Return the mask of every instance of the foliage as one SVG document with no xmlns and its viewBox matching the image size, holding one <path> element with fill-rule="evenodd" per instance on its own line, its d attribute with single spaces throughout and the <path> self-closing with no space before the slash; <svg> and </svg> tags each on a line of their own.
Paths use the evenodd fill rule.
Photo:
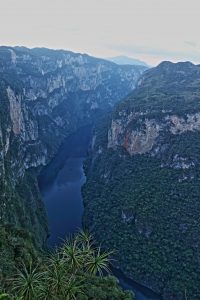
<svg viewBox="0 0 200 300">
<path fill-rule="evenodd" d="M 9 224 L 5 225 L 0 225 L 0 263 L 1 261 L 0 268 L 0 288 L 5 281 L 6 277 L 11 274 L 15 271 L 15 267 L 19 267 L 22 259 L 26 263 L 31 259 L 35 260 L 38 255 L 37 251 L 37 247 L 34 242 L 32 234 L 21 228 L 18 228 Z"/>
<path fill-rule="evenodd" d="M 124 299 L 128 300 L 132 299 L 132 295 L 128 292 L 124 292 L 119 288 L 115 279 L 110 276 L 103 276 L 103 273 L 108 272 L 109 257 L 111 253 L 102 252 L 100 248 L 95 246 L 91 234 L 84 232 L 80 232 L 75 236 L 64 242 L 63 245 L 54 252 L 44 257 L 42 263 L 39 264 L 30 260 L 26 264 L 23 262 L 14 277 L 7 279 L 9 286 L 7 284 L 7 293 L 2 294 L 3 299 L 17 299 L 17 295 L 23 300 L 45 300 L 70 300 L 74 299 L 87 300 L 97 299 L 101 300 L 111 300 Z"/>
</svg>

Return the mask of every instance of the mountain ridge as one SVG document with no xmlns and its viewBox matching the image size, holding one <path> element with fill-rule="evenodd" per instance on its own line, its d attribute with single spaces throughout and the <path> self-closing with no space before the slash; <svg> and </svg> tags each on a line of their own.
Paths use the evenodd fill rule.
<svg viewBox="0 0 200 300">
<path fill-rule="evenodd" d="M 149 66 L 146 62 L 142 61 L 141 60 L 126 56 L 121 55 L 121 56 L 110 57 L 106 58 L 107 60 L 115 63 L 121 65 L 135 65 L 144 66 L 149 68 Z"/>
</svg>

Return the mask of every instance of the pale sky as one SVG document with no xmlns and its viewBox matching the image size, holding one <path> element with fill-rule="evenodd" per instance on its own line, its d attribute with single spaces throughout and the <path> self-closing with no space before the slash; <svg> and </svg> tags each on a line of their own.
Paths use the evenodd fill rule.
<svg viewBox="0 0 200 300">
<path fill-rule="evenodd" d="M 50 48 L 71 50 L 75 52 L 87 53 L 94 56 L 101 57 L 108 57 L 120 55 L 124 55 L 143 60 L 152 65 L 156 64 L 163 60 L 182 61 L 190 60 L 196 63 L 200 63 L 200 0 L 0 0 L 0 45 L 21 45 L 29 47 L 46 47 Z"/>
</svg>

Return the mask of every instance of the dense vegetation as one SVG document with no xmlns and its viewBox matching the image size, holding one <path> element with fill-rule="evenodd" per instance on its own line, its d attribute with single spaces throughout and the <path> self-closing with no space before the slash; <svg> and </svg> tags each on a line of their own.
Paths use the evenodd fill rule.
<svg viewBox="0 0 200 300">
<path fill-rule="evenodd" d="M 22 260 L 25 261 L 35 260 L 38 255 L 37 251 L 37 247 L 34 242 L 33 235 L 25 230 L 21 228 L 8 224 L 6 225 L 0 225 L 0 263 L 1 261 L 0 268 L 0 288 L 5 284 L 6 278 L 15 272 L 16 270 L 15 268 L 20 266 Z"/>
<path fill-rule="evenodd" d="M 168 63 L 163 63 L 159 67 L 146 72 L 140 86 L 126 99 L 120 103 L 113 115 L 113 119 L 119 119 L 122 125 L 127 126 L 126 132 L 145 130 L 144 119 L 152 119 L 163 127 L 156 140 L 154 147 L 149 152 L 130 156 L 123 147 L 108 150 L 108 130 L 111 125 L 111 120 L 106 121 L 96 129 L 96 142 L 91 156 L 86 165 L 87 183 L 84 189 L 84 195 L 85 211 L 84 222 L 93 232 L 97 240 L 101 242 L 108 249 L 114 249 L 117 260 L 117 265 L 127 274 L 136 280 L 144 283 L 163 295 L 165 299 L 185 299 L 185 293 L 188 300 L 200 300 L 200 266 L 199 261 L 200 211 L 199 190 L 200 170 L 200 132 L 196 130 L 190 130 L 177 134 L 172 134 L 165 122 L 165 115 L 177 115 L 187 121 L 187 114 L 199 113 L 200 109 L 200 94 L 199 83 L 200 68 L 189 63 L 175 65 Z M 132 112 L 139 113 L 137 118 L 127 124 L 127 118 Z M 181 164 L 182 161 L 186 162 L 185 166 Z"/>
<path fill-rule="evenodd" d="M 100 248 L 95 246 L 92 236 L 86 232 L 81 232 L 72 238 L 64 242 L 63 245 L 54 252 L 48 255 L 43 253 L 36 257 L 35 255 L 22 257 L 24 261 L 18 262 L 18 269 L 13 270 L 12 276 L 8 276 L 1 281 L 0 299 L 19 300 L 42 300 L 46 299 L 53 300 L 69 300 L 73 299 L 88 300 L 130 300 L 134 298 L 131 293 L 122 291 L 119 287 L 115 278 L 111 276 L 105 276 L 106 273 L 109 273 L 110 252 L 102 252 Z M 9 237 L 5 234 L 1 233 L 2 243 L 0 246 L 9 249 L 14 249 L 20 252 L 22 248 L 20 246 L 20 241 L 16 235 L 15 243 L 18 239 L 18 249 L 12 240 L 13 246 L 5 244 L 10 242 Z M 5 257 L 13 262 L 14 258 L 8 256 L 14 252 L 4 253 Z"/>
</svg>

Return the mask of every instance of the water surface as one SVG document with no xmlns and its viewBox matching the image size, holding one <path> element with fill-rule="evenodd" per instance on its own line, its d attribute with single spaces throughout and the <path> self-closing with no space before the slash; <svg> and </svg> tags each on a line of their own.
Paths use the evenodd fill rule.
<svg viewBox="0 0 200 300">
<path fill-rule="evenodd" d="M 50 235 L 48 242 L 50 247 L 58 246 L 62 241 L 64 239 L 82 227 L 82 222 L 83 206 L 81 192 L 81 187 L 85 182 L 86 178 L 83 171 L 83 162 L 84 158 L 77 158 L 69 157 L 62 168 L 58 173 L 52 184 L 42 191 L 42 195 L 44 200 L 48 215 Z"/>
</svg>

